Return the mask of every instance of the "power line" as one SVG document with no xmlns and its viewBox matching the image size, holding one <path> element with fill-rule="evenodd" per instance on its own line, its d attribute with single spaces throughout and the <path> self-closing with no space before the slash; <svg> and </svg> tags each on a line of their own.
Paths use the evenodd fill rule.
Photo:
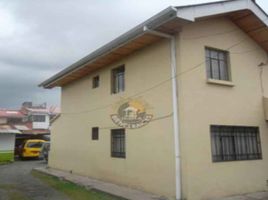
<svg viewBox="0 0 268 200">
<path fill-rule="evenodd" d="M 204 38 L 216 36 L 223 35 L 235 32 L 238 32 L 242 30 L 236 29 L 230 29 L 232 30 L 221 32 L 215 33 L 204 35 L 197 36 L 195 37 L 184 37 L 181 39 L 188 40 L 194 40 Z"/>
<path fill-rule="evenodd" d="M 184 37 L 181 39 L 188 40 L 194 40 L 198 39 L 205 38 L 213 36 L 217 36 L 231 33 L 236 32 L 242 31 L 238 28 L 235 28 L 227 31 L 226 31 L 215 33 L 214 33 L 203 35 L 198 36 L 194 37 Z M 264 17 L 266 18 L 260 19 L 262 22 L 268 21 L 268 17 Z M 253 31 L 259 30 L 259 28 L 255 30 Z"/>
<path fill-rule="evenodd" d="M 150 121 L 150 123 L 161 120 L 169 118 L 173 116 L 173 113 L 171 113 L 169 114 L 158 117 L 154 118 Z M 110 126 L 106 127 L 99 127 L 99 129 L 105 130 L 109 130 L 114 129 L 119 127 L 117 126 Z"/>
<path fill-rule="evenodd" d="M 202 62 L 196 65 L 190 69 L 182 72 L 173 77 L 171 77 L 163 81 L 162 81 L 155 85 L 151 87 L 136 93 L 132 95 L 125 98 L 126 99 L 130 99 L 137 96 L 148 92 L 170 81 L 174 78 L 175 78 L 184 74 L 192 71 L 202 66 L 206 61 L 202 61 Z M 62 113 L 63 115 L 74 114 L 83 114 L 93 112 L 95 111 L 104 109 L 109 107 L 115 105 L 115 103 L 110 103 L 103 106 L 98 107 L 93 109 L 76 112 L 68 112 Z M 229 49 L 233 48 L 238 45 L 244 42 L 247 38 L 244 39 L 239 41 L 240 42 L 235 43 L 226 49 L 227 50 L 231 50 Z"/>
<path fill-rule="evenodd" d="M 257 51 L 261 49 L 262 48 L 253 48 L 255 49 L 245 50 L 247 51 L 235 52 L 228 52 L 231 54 L 245 54 Z"/>
</svg>

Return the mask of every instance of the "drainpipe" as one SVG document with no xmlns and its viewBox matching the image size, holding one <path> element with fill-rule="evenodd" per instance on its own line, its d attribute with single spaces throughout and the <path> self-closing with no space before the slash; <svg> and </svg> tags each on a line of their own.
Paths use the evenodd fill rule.
<svg viewBox="0 0 268 200">
<path fill-rule="evenodd" d="M 176 39 L 174 35 L 171 35 L 163 33 L 158 31 L 150 30 L 148 27 L 144 26 L 143 30 L 147 33 L 152 34 L 157 36 L 166 38 L 170 40 L 171 54 L 171 68 L 172 88 L 172 93 L 173 113 L 173 123 L 174 135 L 175 155 L 175 172 L 176 178 L 175 176 L 176 184 L 176 200 L 181 200 L 182 196 L 181 188 L 181 170 L 180 149 L 179 125 L 178 108 L 178 96 L 177 81 L 177 77 L 176 50 Z"/>
</svg>

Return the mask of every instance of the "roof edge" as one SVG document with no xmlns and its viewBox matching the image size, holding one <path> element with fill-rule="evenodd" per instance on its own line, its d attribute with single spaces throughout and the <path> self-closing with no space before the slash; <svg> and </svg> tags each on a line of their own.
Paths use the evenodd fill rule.
<svg viewBox="0 0 268 200">
<path fill-rule="evenodd" d="M 106 55 L 112 51 L 145 34 L 144 28 L 145 26 L 153 30 L 163 24 L 175 18 L 179 18 L 184 20 L 193 22 L 198 19 L 204 17 L 214 16 L 220 14 L 229 13 L 245 9 L 250 10 L 268 27 L 268 20 L 264 20 L 268 18 L 267 13 L 253 0 L 228 0 L 226 1 L 221 1 L 199 4 L 190 5 L 175 7 L 169 7 L 162 11 L 125 33 L 95 51 L 61 71 L 45 81 L 38 85 L 39 87 L 50 88 L 55 87 L 55 83 L 60 80 L 72 73 L 80 69 L 90 62 L 93 62 L 100 57 Z"/>
<path fill-rule="evenodd" d="M 183 18 L 192 21 L 194 21 L 199 18 L 213 16 L 215 15 L 229 13 L 234 12 L 240 10 L 246 10 L 246 9 L 251 11 L 261 20 L 268 26 L 268 22 L 263 20 L 268 17 L 268 16 L 266 12 L 257 4 L 255 0 L 228 0 L 226 1 L 222 1 L 212 2 L 200 4 L 189 5 L 176 7 L 177 10 L 178 8 L 178 16 L 179 18 Z"/>
<path fill-rule="evenodd" d="M 79 69 L 79 67 L 84 65 L 91 61 L 92 61 L 101 56 L 122 45 L 131 40 L 136 38 L 136 37 L 145 33 L 143 29 L 144 26 L 148 26 L 146 27 L 153 29 L 157 27 L 163 23 L 167 21 L 177 17 L 177 9 L 171 6 L 155 15 L 144 22 L 138 25 L 129 31 L 123 34 L 105 45 L 90 54 L 71 65 L 38 85 L 40 87 L 49 88 L 51 84 L 52 84 L 63 77 L 64 76 L 70 73 Z"/>
</svg>

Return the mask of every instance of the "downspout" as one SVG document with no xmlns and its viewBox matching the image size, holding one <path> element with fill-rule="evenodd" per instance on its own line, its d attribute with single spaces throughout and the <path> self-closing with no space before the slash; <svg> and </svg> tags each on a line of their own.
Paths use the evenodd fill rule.
<svg viewBox="0 0 268 200">
<path fill-rule="evenodd" d="M 180 139 L 179 134 L 180 136 L 179 129 L 178 102 L 178 98 L 177 77 L 177 73 L 176 52 L 176 37 L 173 35 L 166 34 L 158 31 L 152 30 L 151 30 L 145 26 L 144 27 L 144 31 L 147 33 L 170 39 L 171 57 L 171 68 L 172 88 L 172 95 L 173 115 L 173 127 L 174 131 L 175 159 L 175 167 L 176 195 L 176 200 L 181 200 L 182 198 L 182 194 L 181 175 L 181 168 L 180 147 Z"/>
</svg>

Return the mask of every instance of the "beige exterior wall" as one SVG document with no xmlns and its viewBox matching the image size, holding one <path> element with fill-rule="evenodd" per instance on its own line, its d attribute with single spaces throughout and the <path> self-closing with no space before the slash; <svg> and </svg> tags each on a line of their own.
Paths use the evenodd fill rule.
<svg viewBox="0 0 268 200">
<path fill-rule="evenodd" d="M 213 20 L 205 21 L 185 26 L 179 38 L 178 44 L 179 46 L 179 74 L 181 74 L 179 78 L 179 89 L 182 148 L 183 152 L 182 157 L 184 176 L 184 194 L 186 194 L 188 200 L 197 200 L 250 192 L 267 190 L 268 170 L 268 124 L 264 119 L 260 78 L 260 67 L 257 66 L 262 62 L 265 63 L 267 60 L 265 52 L 261 49 L 244 33 L 228 20 L 223 18 Z M 263 160 L 251 161 L 241 161 L 213 163 L 211 156 L 210 124 L 223 125 L 259 126 L 260 130 L 260 134 L 262 146 Z M 234 87 L 211 84 L 207 84 L 205 61 L 205 46 L 226 50 L 230 51 L 230 62 L 231 74 Z M 268 74 L 268 66 L 266 66 L 263 73 L 264 80 L 265 93 L 267 96 L 268 88 L 267 80 Z M 190 70 L 198 66 L 194 70 Z"/>
<path fill-rule="evenodd" d="M 268 124 L 264 119 L 259 64 L 266 61 L 266 53 L 261 49 L 239 29 L 227 19 L 222 18 L 186 25 L 177 37 L 178 56 L 180 124 L 181 138 L 183 190 L 183 196 L 189 200 L 198 200 L 249 192 L 266 190 L 268 177 Z M 82 79 L 62 88 L 62 115 L 52 126 L 52 145 L 49 166 L 103 180 L 125 185 L 161 195 L 174 199 L 175 194 L 174 149 L 172 119 L 171 81 L 162 82 L 170 78 L 170 54 L 168 41 L 161 41 L 137 52 L 121 61 L 98 71 Z M 210 133 L 209 128 L 211 124 L 256 126 L 260 127 L 260 133 L 262 145 L 263 160 L 213 163 L 211 157 Z M 154 120 L 142 128 L 131 130 L 126 130 L 126 159 L 110 158 L 110 130 L 116 127 L 110 119 L 110 114 L 115 114 L 120 103 L 137 93 L 136 98 L 147 103 L 146 108 L 148 113 L 154 115 Z M 238 42 L 242 42 L 229 50 L 230 54 L 231 73 L 234 87 L 211 84 L 207 84 L 205 62 L 205 46 L 223 49 L 227 49 Z M 110 83 L 111 79 L 111 69 L 125 63 L 126 75 L 126 91 L 115 95 L 111 95 Z M 91 141 L 91 127 L 100 126 L 99 141 Z M 264 95 L 268 96 L 268 67 L 264 67 Z M 96 75 L 100 75 L 100 87 L 92 90 L 92 78 Z"/>
<path fill-rule="evenodd" d="M 172 113 L 171 100 L 171 85 L 169 81 L 161 86 L 137 95 L 133 98 L 147 103 L 146 108 L 148 114 L 153 114 L 155 120 L 142 128 L 130 130 L 126 130 L 126 159 L 114 158 L 110 157 L 111 151 L 111 145 L 110 130 L 114 128 L 119 128 L 111 121 L 110 114 L 116 114 L 118 106 L 129 97 L 141 92 L 154 86 L 164 80 L 169 79 L 170 75 L 169 46 L 167 41 L 163 41 L 139 51 L 127 58 L 63 88 L 62 91 L 62 116 L 53 124 L 52 135 L 52 147 L 49 165 L 52 167 L 67 170 L 71 170 L 75 173 L 82 174 L 99 179 L 126 185 L 143 190 L 156 193 L 167 196 L 174 196 L 175 171 L 173 158 L 174 152 L 172 129 L 172 119 L 170 115 Z M 125 63 L 125 92 L 117 94 L 111 94 L 111 69 Z M 98 141 L 91 141 L 91 128 L 96 126 L 100 127 L 99 137 Z M 96 75 L 100 75 L 100 87 L 92 90 L 92 78 Z M 103 109 L 99 109 L 93 112 L 83 112 L 101 107 L 106 107 Z M 63 114 L 66 113 L 74 113 L 82 111 L 78 114 Z"/>
<path fill-rule="evenodd" d="M 263 100 L 264 107 L 265 111 L 264 109 L 265 115 L 265 117 L 268 122 L 268 98 L 266 97 L 264 97 Z"/>
</svg>

